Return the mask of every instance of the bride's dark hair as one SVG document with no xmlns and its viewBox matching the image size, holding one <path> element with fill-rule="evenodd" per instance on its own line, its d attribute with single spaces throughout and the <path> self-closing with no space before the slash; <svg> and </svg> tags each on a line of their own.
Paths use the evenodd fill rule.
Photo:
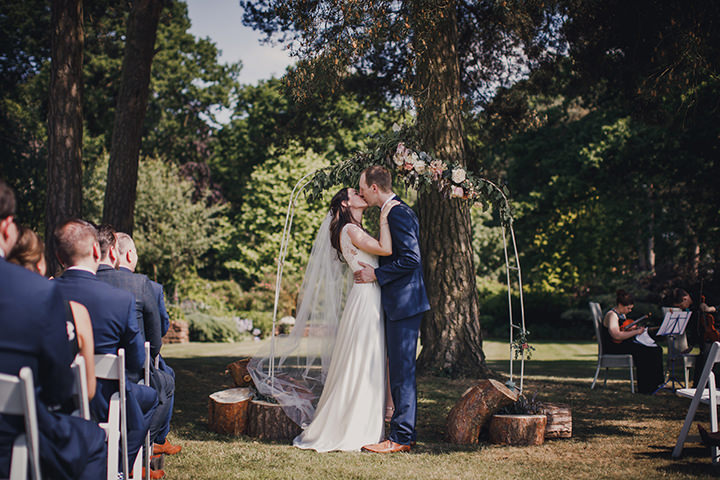
<svg viewBox="0 0 720 480">
<path fill-rule="evenodd" d="M 335 194 L 330 203 L 330 211 L 332 218 L 330 225 L 330 230 L 331 244 L 336 250 L 340 259 L 343 260 L 340 244 L 340 234 L 344 226 L 349 223 L 354 223 L 348 204 L 343 205 L 343 202 L 347 202 L 349 199 L 349 190 L 346 186 Z"/>
</svg>

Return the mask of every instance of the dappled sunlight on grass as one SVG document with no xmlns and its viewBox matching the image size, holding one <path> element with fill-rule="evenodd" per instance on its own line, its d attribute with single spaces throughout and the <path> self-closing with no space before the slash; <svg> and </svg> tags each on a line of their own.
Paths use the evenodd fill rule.
<svg viewBox="0 0 720 480">
<path fill-rule="evenodd" d="M 163 352 L 168 362 L 177 371 L 177 394 L 171 441 L 184 445 L 183 453 L 166 459 L 167 479 L 253 479 L 318 478 L 324 480 L 353 478 L 372 479 L 403 478 L 422 479 L 531 478 L 556 480 L 567 478 L 704 478 L 717 472 L 710 463 L 708 450 L 695 443 L 688 443 L 680 460 L 673 460 L 670 455 L 690 402 L 665 392 L 655 396 L 632 395 L 625 370 L 612 370 L 606 387 L 600 381 L 595 390 L 589 390 L 596 363 L 596 343 L 537 343 L 534 358 L 526 363 L 524 391 L 530 397 L 536 394 L 539 400 L 570 404 L 573 416 L 573 435 L 572 439 L 550 440 L 541 446 L 524 448 L 490 445 L 482 434 L 479 445 L 460 446 L 444 442 L 446 415 L 466 389 L 476 384 L 477 380 L 426 376 L 418 378 L 418 444 L 411 453 L 386 456 L 358 453 L 337 452 L 326 454 L 304 451 L 276 442 L 260 442 L 248 437 L 234 437 L 212 433 L 207 429 L 207 396 L 213 392 L 232 387 L 232 379 L 222 374 L 227 364 L 254 351 L 262 342 L 247 341 L 234 344 L 165 345 Z M 507 377 L 509 352 L 506 345 L 498 342 L 484 342 L 488 363 L 504 381 Z M 701 408 L 696 421 L 708 424 L 708 408 Z"/>
</svg>

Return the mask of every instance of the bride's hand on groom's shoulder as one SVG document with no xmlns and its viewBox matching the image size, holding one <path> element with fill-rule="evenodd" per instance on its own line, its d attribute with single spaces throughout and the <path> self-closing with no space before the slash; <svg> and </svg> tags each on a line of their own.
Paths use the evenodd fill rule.
<svg viewBox="0 0 720 480">
<path fill-rule="evenodd" d="M 391 201 L 385 204 L 382 209 L 380 214 L 382 219 L 388 218 L 387 217 L 392 208 L 400 204 L 400 202 L 396 200 L 391 200 Z"/>
</svg>

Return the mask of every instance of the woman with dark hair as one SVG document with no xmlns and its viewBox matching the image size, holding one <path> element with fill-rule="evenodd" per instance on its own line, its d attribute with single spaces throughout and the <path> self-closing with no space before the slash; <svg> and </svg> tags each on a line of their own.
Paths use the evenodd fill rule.
<svg viewBox="0 0 720 480">
<path fill-rule="evenodd" d="M 647 346 L 635 341 L 635 337 L 646 332 L 646 327 L 638 327 L 626 330 L 621 329 L 621 324 L 626 321 L 626 316 L 632 311 L 634 304 L 632 296 L 623 290 L 618 290 L 616 297 L 616 306 L 608 311 L 603 319 L 601 333 L 604 353 L 613 354 L 632 354 L 634 363 L 637 368 L 638 392 L 645 394 L 652 394 L 663 382 L 664 378 L 662 354 L 662 349 L 658 346 Z"/>
<path fill-rule="evenodd" d="M 89 314 L 85 306 L 74 301 L 66 302 L 66 311 L 68 338 L 74 356 L 78 354 L 84 357 L 86 366 L 86 375 L 89 401 L 94 397 L 96 388 L 96 379 L 94 369 L 94 342 L 91 322 Z M 18 240 L 8 256 L 7 260 L 43 276 L 46 274 L 46 263 L 44 253 L 44 244 L 36 233 L 28 227 L 19 227 Z"/>
<path fill-rule="evenodd" d="M 386 360 L 384 322 L 379 285 L 374 282 L 365 284 L 351 283 L 346 295 L 329 294 L 330 290 L 325 290 L 316 301 L 310 300 L 306 292 L 298 312 L 299 318 L 305 308 L 327 310 L 328 303 L 337 305 L 332 310 L 341 313 L 334 337 L 324 341 L 334 343 L 318 404 L 305 423 L 301 418 L 304 431 L 292 442 L 297 447 L 321 452 L 338 450 L 347 451 L 359 451 L 362 446 L 379 441 L 383 438 L 386 395 Z M 392 241 L 387 219 L 388 212 L 400 202 L 391 201 L 381 209 L 379 239 L 372 238 L 361 226 L 362 216 L 368 205 L 354 188 L 343 188 L 332 198 L 328 216 L 329 254 L 333 259 L 324 263 L 340 262 L 354 272 L 363 268 L 363 264 L 378 265 L 378 257 L 392 254 Z M 322 227 L 312 251 L 316 256 L 321 249 L 323 231 Z M 314 283 L 310 263 L 306 272 L 303 288 L 307 288 L 308 281 Z"/>
</svg>

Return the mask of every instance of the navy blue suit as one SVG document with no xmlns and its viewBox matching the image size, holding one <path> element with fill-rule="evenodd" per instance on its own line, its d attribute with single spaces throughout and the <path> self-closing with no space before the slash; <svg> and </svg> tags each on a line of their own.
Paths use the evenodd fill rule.
<svg viewBox="0 0 720 480">
<path fill-rule="evenodd" d="M 374 270 L 378 282 L 381 287 L 383 309 L 385 313 L 385 326 L 389 368 L 390 387 L 395 409 L 390 425 L 389 439 L 399 444 L 409 444 L 417 439 L 415 429 L 417 405 L 417 393 L 415 375 L 416 366 L 415 362 L 419 329 L 423 314 L 430 309 L 423 278 L 421 257 L 419 245 L 419 223 L 417 217 L 410 207 L 402 202 L 389 212 L 388 221 L 392 239 L 392 255 L 379 258 L 380 266 Z M 396 195 L 394 199 L 401 200 Z"/>
<path fill-rule="evenodd" d="M 157 394 L 153 388 L 135 383 L 140 379 L 145 357 L 143 340 L 136 322 L 135 299 L 131 293 L 111 286 L 97 279 L 95 274 L 85 271 L 72 269 L 67 271 L 54 281 L 65 299 L 75 301 L 84 305 L 90 314 L 92 323 L 96 354 L 117 354 L 118 348 L 124 348 L 126 352 L 127 400 L 128 449 L 131 464 L 144 441 L 145 434 L 149 429 L 152 417 L 158 403 Z M 110 397 L 117 391 L 117 382 L 98 379 L 97 392 L 90 405 L 92 417 L 102 422 L 107 418 Z"/>
<path fill-rule="evenodd" d="M 150 344 L 151 361 L 150 366 L 150 385 L 156 390 L 158 397 L 158 406 L 153 416 L 150 426 L 150 432 L 151 438 L 156 439 L 161 436 L 163 441 L 169 429 L 170 412 L 173 405 L 175 385 L 174 376 L 160 369 L 156 370 L 152 359 L 159 356 L 162 345 L 161 332 L 162 325 L 156 296 L 150 281 L 147 276 L 133 273 L 129 268 L 121 267 L 117 270 L 107 265 L 100 265 L 96 274 L 99 280 L 126 291 L 134 296 L 136 304 L 136 317 L 141 334 Z"/>
<path fill-rule="evenodd" d="M 164 337 L 169 329 L 169 315 L 166 308 L 164 298 L 163 286 L 155 281 L 149 280 L 157 302 L 162 324 L 162 336 Z M 174 404 L 174 394 L 170 397 L 168 413 L 163 429 L 159 433 L 155 441 L 160 444 L 164 443 L 169 432 Z M 173 369 L 166 364 L 161 354 L 159 357 L 159 369 L 171 376 L 174 383 L 175 377 L 175 373 Z"/>
<path fill-rule="evenodd" d="M 70 402 L 74 377 L 70 368 L 72 357 L 67 335 L 65 305 L 59 291 L 53 283 L 39 275 L 0 258 L 0 363 L 0 372 L 16 376 L 24 365 L 32 368 L 38 400 L 37 408 L 40 436 L 40 460 L 44 478 L 79 479 L 94 479 L 105 478 L 107 457 L 104 432 L 94 423 L 55 411 L 51 412 L 48 407 L 55 409 Z M 0 416 L 0 477 L 7 479 L 12 445 L 16 436 L 24 430 L 23 419 L 13 416 Z"/>
</svg>

